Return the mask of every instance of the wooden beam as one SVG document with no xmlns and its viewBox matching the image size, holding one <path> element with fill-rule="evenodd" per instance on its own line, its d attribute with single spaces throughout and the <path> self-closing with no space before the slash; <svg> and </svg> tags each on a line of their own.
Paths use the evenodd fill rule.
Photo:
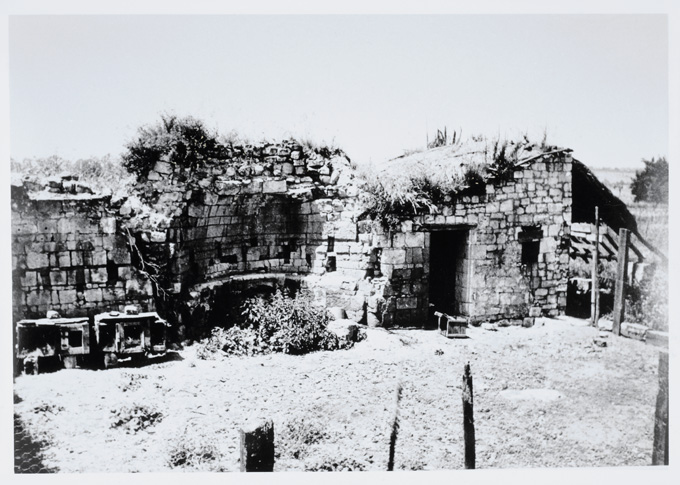
<svg viewBox="0 0 680 485">
<path fill-rule="evenodd" d="M 613 257 L 617 256 L 618 247 L 616 241 L 611 240 L 606 232 L 600 242 L 601 247 L 607 252 L 608 256 Z"/>
<path fill-rule="evenodd" d="M 475 469 L 476 454 L 475 447 L 475 431 L 473 405 L 473 384 L 470 369 L 470 365 L 468 362 L 464 368 L 462 397 L 463 407 L 463 426 L 464 436 L 465 458 L 465 469 Z"/>
<path fill-rule="evenodd" d="M 592 273 L 591 306 L 591 322 L 593 326 L 597 328 L 599 317 L 599 274 L 598 270 L 599 260 L 599 207 L 595 206 L 595 225 L 594 229 L 595 233 L 595 240 L 593 246 L 592 268 L 591 269 Z"/>
<path fill-rule="evenodd" d="M 618 265 L 614 299 L 613 320 L 613 332 L 616 336 L 621 334 L 621 323 L 624 319 L 625 309 L 625 287 L 627 280 L 628 252 L 629 238 L 630 232 L 624 228 L 620 229 L 618 248 L 619 250 L 617 260 Z"/>
<path fill-rule="evenodd" d="M 268 420 L 263 423 L 247 428 L 240 429 L 240 470 L 243 472 L 272 472 L 274 467 L 275 454 L 274 435 L 274 428 L 272 420 Z"/>
<path fill-rule="evenodd" d="M 641 251 L 637 248 L 635 244 L 631 241 L 629 246 L 630 248 L 635 254 L 637 258 L 637 262 L 644 262 L 645 258 Z"/>
<path fill-rule="evenodd" d="M 641 243 L 661 259 L 664 265 L 668 265 L 668 260 L 666 256 L 660 251 L 648 242 L 640 233 L 636 231 L 635 234 Z"/>
<path fill-rule="evenodd" d="M 657 396 L 652 457 L 652 465 L 669 465 L 668 426 L 669 402 L 669 396 L 668 392 L 669 386 L 669 380 L 668 376 L 669 368 L 668 352 L 662 351 L 659 355 L 658 381 L 659 383 L 659 388 Z"/>
</svg>

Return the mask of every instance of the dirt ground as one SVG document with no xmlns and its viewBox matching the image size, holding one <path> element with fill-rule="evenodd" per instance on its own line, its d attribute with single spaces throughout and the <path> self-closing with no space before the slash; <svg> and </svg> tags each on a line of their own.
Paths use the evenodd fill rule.
<svg viewBox="0 0 680 485">
<path fill-rule="evenodd" d="M 638 341 L 610 336 L 608 348 L 593 345 L 597 331 L 580 319 L 566 318 L 538 320 L 534 328 L 505 327 L 495 332 L 469 327 L 467 339 L 447 339 L 434 331 L 367 329 L 368 338 L 350 350 L 314 353 L 303 356 L 276 355 L 199 360 L 191 346 L 169 358 L 143 366 L 98 370 L 71 369 L 35 376 L 18 376 L 15 383 L 15 414 L 29 438 L 42 446 L 41 461 L 46 469 L 62 472 L 157 472 L 174 470 L 235 471 L 239 470 L 239 427 L 266 418 L 274 421 L 277 455 L 275 470 L 386 470 L 390 430 L 395 410 L 395 389 L 399 380 L 403 383 L 395 468 L 413 470 L 462 469 L 464 464 L 461 392 L 463 365 L 470 361 L 473 376 L 478 468 L 650 465 L 657 384 L 658 349 Z"/>
</svg>

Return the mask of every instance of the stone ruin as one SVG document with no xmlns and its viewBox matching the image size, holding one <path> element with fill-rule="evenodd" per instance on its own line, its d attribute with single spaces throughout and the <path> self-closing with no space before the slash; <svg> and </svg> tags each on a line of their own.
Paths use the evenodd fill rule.
<svg viewBox="0 0 680 485">
<path fill-rule="evenodd" d="M 43 317 L 48 310 L 56 310 L 63 316 L 91 316 L 102 311 L 122 311 L 125 305 L 136 304 L 143 311 L 157 311 L 173 324 L 178 338 L 196 338 L 212 326 L 228 324 L 243 297 L 276 288 L 309 288 L 321 304 L 344 309 L 349 319 L 372 326 L 424 326 L 435 310 L 466 317 L 472 324 L 498 320 L 518 325 L 532 325 L 534 317 L 563 314 L 566 304 L 572 200 L 572 160 L 569 149 L 537 154 L 513 171 L 509 180 L 488 179 L 480 193 L 455 196 L 436 214 L 419 214 L 402 221 L 399 228 L 389 230 L 364 215 L 361 180 L 343 152 L 310 148 L 291 141 L 229 147 L 225 156 L 188 169 L 174 164 L 167 158 L 160 159 L 146 177 L 140 177 L 132 194 L 120 199 L 88 193 L 69 177 L 39 188 L 27 181 L 12 186 L 13 313 L 15 319 Z"/>
</svg>

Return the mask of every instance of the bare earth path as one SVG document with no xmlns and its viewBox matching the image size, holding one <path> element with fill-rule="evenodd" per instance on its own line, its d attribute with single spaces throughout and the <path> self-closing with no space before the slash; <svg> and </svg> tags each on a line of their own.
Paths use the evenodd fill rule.
<svg viewBox="0 0 680 485">
<path fill-rule="evenodd" d="M 650 465 L 657 380 L 658 349 L 640 342 L 611 336 L 609 346 L 602 349 L 591 344 L 596 330 L 575 319 L 542 320 L 533 328 L 501 328 L 496 332 L 468 328 L 469 340 L 448 340 L 433 331 L 367 329 L 368 339 L 347 351 L 313 353 L 305 356 L 275 355 L 205 361 L 196 359 L 192 347 L 181 352 L 182 360 L 153 363 L 144 367 L 103 370 L 62 370 L 55 373 L 17 377 L 15 411 L 31 438 L 43 443 L 43 465 L 61 472 L 156 472 L 174 469 L 190 469 L 191 461 L 178 459 L 177 450 L 210 449 L 197 469 L 208 471 L 238 471 L 238 428 L 249 419 L 269 418 L 274 421 L 278 456 L 275 470 L 385 470 L 396 382 L 402 380 L 401 423 L 395 458 L 396 469 L 459 469 L 463 467 L 461 380 L 464 362 L 470 361 L 474 382 L 478 468 Z M 135 407 L 144 406 L 139 420 L 131 419 Z"/>
</svg>

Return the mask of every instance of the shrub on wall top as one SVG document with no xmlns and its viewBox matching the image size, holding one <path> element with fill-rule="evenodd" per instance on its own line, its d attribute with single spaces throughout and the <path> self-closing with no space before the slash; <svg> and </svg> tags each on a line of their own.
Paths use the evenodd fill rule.
<svg viewBox="0 0 680 485">
<path fill-rule="evenodd" d="M 124 166 L 139 178 L 146 178 L 158 160 L 165 158 L 170 162 L 183 167 L 193 167 L 201 160 L 218 157 L 223 154 L 224 146 L 218 142 L 216 133 L 209 131 L 201 121 L 191 117 L 180 118 L 174 115 L 162 115 L 160 122 L 154 125 L 140 127 L 136 138 L 127 145 L 127 152 L 122 156 Z"/>
</svg>

